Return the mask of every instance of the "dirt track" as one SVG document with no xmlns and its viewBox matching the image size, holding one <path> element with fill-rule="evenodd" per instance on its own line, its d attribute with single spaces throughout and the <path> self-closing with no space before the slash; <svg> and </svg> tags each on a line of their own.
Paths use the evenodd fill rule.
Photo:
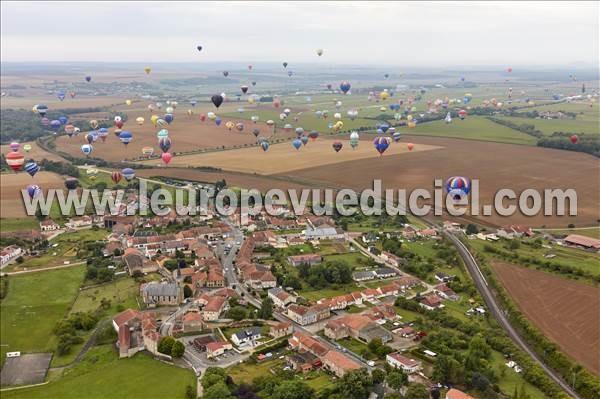
<svg viewBox="0 0 600 399">
<path fill-rule="evenodd" d="M 509 294 L 515 301 L 523 313 L 550 339 L 558 344 L 563 351 L 595 374 L 600 375 L 600 315 L 598 311 L 600 307 L 600 289 L 595 287 L 543 272 L 502 262 L 493 261 L 492 268 Z"/>
</svg>

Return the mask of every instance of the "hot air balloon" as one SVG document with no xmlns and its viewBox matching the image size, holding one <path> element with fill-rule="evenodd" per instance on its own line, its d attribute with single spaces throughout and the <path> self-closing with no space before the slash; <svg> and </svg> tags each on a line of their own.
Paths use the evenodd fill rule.
<svg viewBox="0 0 600 399">
<path fill-rule="evenodd" d="M 255 127 L 252 131 L 252 133 L 255 137 L 259 137 L 258 136 L 260 133 L 260 129 L 256 128 Z"/>
<path fill-rule="evenodd" d="M 292 77 L 293 73 L 293 71 L 289 70 L 287 73 L 289 77 Z"/>
<path fill-rule="evenodd" d="M 81 151 L 87 156 L 89 156 L 93 150 L 93 148 L 91 144 L 85 144 L 81 146 Z"/>
<path fill-rule="evenodd" d="M 345 94 L 347 94 L 351 87 L 351 85 L 349 82 L 345 81 L 343 81 L 340 85 L 340 90 Z"/>
<path fill-rule="evenodd" d="M 339 152 L 343 147 L 343 143 L 339 141 L 336 141 L 332 143 L 332 148 L 336 151 L 334 152 Z"/>
<path fill-rule="evenodd" d="M 242 93 L 246 94 L 248 90 L 248 86 L 247 85 L 243 85 L 239 88 L 241 89 Z"/>
<path fill-rule="evenodd" d="M 128 99 L 125 101 L 125 102 L 127 106 L 128 106 L 132 105 L 132 100 Z"/>
<path fill-rule="evenodd" d="M 44 126 L 49 126 L 50 122 L 50 121 L 47 117 L 43 117 L 41 120 L 41 124 Z"/>
<path fill-rule="evenodd" d="M 389 78 L 389 74 L 387 73 L 385 73 L 384 76 L 385 79 L 388 79 Z"/>
<path fill-rule="evenodd" d="M 217 116 L 214 120 L 214 121 L 217 126 L 221 126 L 220 125 L 222 121 L 222 119 L 221 118 Z"/>
<path fill-rule="evenodd" d="M 382 100 L 386 100 L 390 97 L 388 96 L 390 95 L 388 91 L 385 90 L 379 93 L 379 98 Z"/>
<path fill-rule="evenodd" d="M 507 68 L 507 72 L 510 72 L 508 73 L 512 72 L 512 67 L 508 67 L 510 68 Z"/>
<path fill-rule="evenodd" d="M 571 137 L 570 135 L 570 140 L 572 144 L 577 144 L 579 140 L 579 137 L 576 135 L 572 135 Z"/>
<path fill-rule="evenodd" d="M 468 195 L 470 191 L 470 182 L 467 178 L 463 177 L 458 177 L 450 177 L 446 182 L 446 189 L 449 194 L 456 200 L 460 200 L 464 196 Z"/>
<path fill-rule="evenodd" d="M 459 118 L 462 120 L 464 120 L 467 115 L 467 111 L 463 109 L 461 109 L 458 113 Z"/>
<path fill-rule="evenodd" d="M 196 47 L 199 52 L 201 51 L 203 47 L 200 45 L 199 45 Z"/>
<path fill-rule="evenodd" d="M 136 123 L 139 125 L 143 125 L 145 120 L 142 116 L 136 118 Z"/>
<path fill-rule="evenodd" d="M 41 117 L 45 116 L 48 110 L 48 106 L 43 104 L 40 104 L 36 106 L 35 109 Z"/>
<path fill-rule="evenodd" d="M 323 49 L 317 49 L 316 52 L 318 56 L 322 56 L 323 54 Z"/>
<path fill-rule="evenodd" d="M 226 77 L 230 74 L 229 73 L 228 71 L 224 71 L 222 72 L 224 77 Z"/>
<path fill-rule="evenodd" d="M 253 123 L 257 123 L 259 120 L 259 116 L 255 115 L 253 115 L 252 117 L 251 115 L 251 120 Z"/>
<path fill-rule="evenodd" d="M 390 142 L 389 138 L 379 136 L 381 137 L 376 137 L 373 142 L 375 148 L 379 153 L 381 155 L 386 151 L 390 144 Z"/>
<path fill-rule="evenodd" d="M 126 179 L 124 180 L 128 181 L 128 182 L 134 179 L 135 175 L 135 171 L 131 168 L 123 168 L 121 172 L 122 176 Z"/>
<path fill-rule="evenodd" d="M 11 151 L 16 152 L 20 149 L 20 144 L 17 142 L 11 142 L 9 145 L 9 149 L 10 147 Z"/>
<path fill-rule="evenodd" d="M 299 137 L 303 135 L 304 133 L 304 129 L 301 127 L 297 127 L 295 130 L 296 135 Z"/>
<path fill-rule="evenodd" d="M 265 139 L 259 139 L 259 144 L 262 150 L 266 152 L 269 148 L 270 147 L 270 143 Z"/>
<path fill-rule="evenodd" d="M 308 133 L 308 137 L 312 140 L 314 141 L 315 140 L 319 137 L 319 135 L 318 131 L 314 130 L 312 130 L 312 131 Z"/>
<path fill-rule="evenodd" d="M 451 114 L 452 113 L 448 112 L 444 120 L 445 120 L 446 123 L 451 123 L 452 121 Z"/>
<path fill-rule="evenodd" d="M 271 127 L 274 126 L 274 121 L 272 120 L 267 120 L 266 122 L 267 126 Z"/>
<path fill-rule="evenodd" d="M 358 146 L 359 142 L 359 136 L 358 132 L 354 131 L 350 133 L 350 144 L 353 149 L 354 149 Z"/>
<path fill-rule="evenodd" d="M 16 172 L 20 170 L 21 170 L 22 167 L 24 163 L 24 157 L 20 152 L 16 151 L 17 152 L 11 152 L 6 155 L 6 162 L 12 170 Z"/>
<path fill-rule="evenodd" d="M 220 108 L 219 107 L 223 102 L 224 99 L 223 96 L 219 95 L 213 95 L 211 98 L 212 103 L 214 104 L 216 108 Z"/>
<path fill-rule="evenodd" d="M 92 169 L 87 169 L 86 173 L 89 179 L 90 180 L 94 181 L 98 172 L 98 170 L 94 168 L 90 168 Z"/>
<path fill-rule="evenodd" d="M 161 137 L 158 142 L 159 147 L 163 153 L 164 153 L 168 152 L 171 147 L 172 143 L 171 139 L 168 137 Z"/>
<path fill-rule="evenodd" d="M 67 94 L 63 91 L 58 91 L 57 94 L 57 98 L 61 101 L 63 101 L 65 99 L 66 95 Z"/>
<path fill-rule="evenodd" d="M 144 71 L 146 74 L 150 74 L 151 70 L 151 67 L 146 67 L 145 66 Z"/>
<path fill-rule="evenodd" d="M 225 127 L 229 130 L 231 131 L 234 127 L 235 125 L 235 123 L 231 121 L 227 121 L 225 124 Z"/>
<path fill-rule="evenodd" d="M 102 141 L 102 142 L 106 142 L 105 141 L 109 134 L 108 130 L 105 128 L 100 128 L 98 131 L 98 138 L 99 136 Z"/>
<path fill-rule="evenodd" d="M 166 113 L 163 118 L 167 124 L 170 124 L 174 119 L 174 118 L 173 114 L 169 113 Z"/>
<path fill-rule="evenodd" d="M 133 137 L 130 131 L 122 131 L 120 135 L 119 136 L 120 141 L 125 145 L 127 146 L 131 141 Z"/>
<path fill-rule="evenodd" d="M 92 144 L 95 140 L 94 141 L 94 136 L 91 131 L 89 133 L 85 135 L 85 140 L 89 143 L 87 144 Z"/>
<path fill-rule="evenodd" d="M 77 188 L 79 184 L 79 182 L 77 179 L 73 178 L 67 178 L 64 183 L 66 188 L 69 190 L 72 190 Z"/>
<path fill-rule="evenodd" d="M 58 119 L 58 121 L 62 124 L 60 125 L 65 125 L 68 121 L 68 117 L 66 116 L 60 116 Z"/>
<path fill-rule="evenodd" d="M 309 139 L 307 135 L 303 135 L 300 139 L 303 145 L 306 145 L 308 143 Z"/>
<path fill-rule="evenodd" d="M 27 191 L 30 198 L 34 199 L 38 197 L 41 193 L 41 189 L 38 185 L 34 184 L 27 186 Z"/>
<path fill-rule="evenodd" d="M 235 125 L 236 129 L 236 130 L 240 131 L 240 132 L 244 130 L 244 126 L 243 123 L 238 123 Z"/>
<path fill-rule="evenodd" d="M 93 119 L 89 121 L 89 123 L 92 129 L 94 129 L 94 130 L 98 128 L 99 124 L 97 120 Z"/>
<path fill-rule="evenodd" d="M 73 91 L 69 91 L 69 94 L 71 98 L 74 98 L 76 95 L 77 94 Z"/>
<path fill-rule="evenodd" d="M 288 64 L 287 62 L 283 62 L 282 64 L 284 68 L 287 68 Z"/>
<path fill-rule="evenodd" d="M 164 152 L 161 156 L 162 162 L 166 165 L 167 165 L 171 162 L 172 158 L 172 154 L 168 152 Z"/>
<path fill-rule="evenodd" d="M 24 146 L 23 144 L 23 149 L 27 154 L 32 148 L 32 146 L 30 144 L 26 144 Z"/>
<path fill-rule="evenodd" d="M 111 176 L 111 180 L 116 184 L 118 184 L 121 180 L 123 176 L 122 176 L 121 172 L 115 171 L 116 172 L 112 172 Z"/>
<path fill-rule="evenodd" d="M 392 137 L 394 141 L 395 142 L 399 142 L 401 138 L 401 133 L 399 132 L 394 132 L 392 135 Z"/>
<path fill-rule="evenodd" d="M 384 132 L 382 133 L 387 133 L 387 132 L 390 127 L 390 125 L 386 123 L 383 123 L 379 125 L 379 128 Z"/>
<path fill-rule="evenodd" d="M 252 83 L 252 86 L 256 86 L 256 83 L 258 82 L 255 81 L 250 82 Z"/>
<path fill-rule="evenodd" d="M 298 138 L 297 138 L 292 141 L 292 146 L 297 150 L 299 150 L 302 145 L 302 141 Z"/>
<path fill-rule="evenodd" d="M 91 76 L 86 76 L 85 79 L 87 82 L 90 82 L 92 78 Z"/>
<path fill-rule="evenodd" d="M 412 143 L 408 143 L 407 146 L 408 150 L 411 151 L 413 150 L 414 146 L 414 144 Z"/>
<path fill-rule="evenodd" d="M 60 128 L 61 124 L 59 120 L 52 120 L 49 125 L 52 130 L 56 131 Z"/>
<path fill-rule="evenodd" d="M 121 120 L 117 120 L 119 121 L 115 121 L 115 127 L 119 129 L 120 129 L 124 126 L 124 122 Z"/>
</svg>

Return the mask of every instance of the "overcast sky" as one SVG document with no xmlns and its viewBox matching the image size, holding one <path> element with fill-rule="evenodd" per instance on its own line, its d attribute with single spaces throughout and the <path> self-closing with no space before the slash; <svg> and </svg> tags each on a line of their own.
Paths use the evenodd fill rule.
<svg viewBox="0 0 600 399">
<path fill-rule="evenodd" d="M 564 3 L 558 2 L 504 2 L 380 3 L 274 2 L 204 3 L 160 1 L 154 2 L 1 2 L 1 61 L 191 61 L 204 60 L 212 62 L 233 61 L 252 63 L 275 61 L 422 66 L 481 65 L 540 65 L 565 66 L 580 62 L 597 64 L 599 55 L 599 2 Z M 319 58 L 314 51 L 323 47 L 324 55 Z M 194 48 L 198 45 L 205 46 L 201 53 Z"/>
</svg>

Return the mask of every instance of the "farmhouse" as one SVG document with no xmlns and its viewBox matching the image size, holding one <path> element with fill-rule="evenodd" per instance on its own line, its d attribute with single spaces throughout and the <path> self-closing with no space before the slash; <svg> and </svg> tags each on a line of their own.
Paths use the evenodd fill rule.
<svg viewBox="0 0 600 399">
<path fill-rule="evenodd" d="M 45 232 L 50 231 L 55 231 L 60 229 L 60 225 L 59 225 L 51 219 L 49 218 L 44 220 L 40 221 L 40 227 L 41 231 Z"/>
<path fill-rule="evenodd" d="M 400 369 L 407 374 L 411 374 L 417 372 L 421 370 L 421 361 L 410 358 L 404 356 L 399 353 L 395 352 L 396 353 L 391 353 L 386 356 L 386 362 L 391 366 L 395 368 Z"/>
<path fill-rule="evenodd" d="M 297 255 L 288 257 L 288 261 L 291 265 L 296 267 L 302 264 L 313 265 L 318 264 L 322 262 L 322 256 L 318 254 L 308 254 L 304 255 Z"/>
<path fill-rule="evenodd" d="M 385 329 L 372 321 L 369 317 L 356 314 L 350 314 L 330 321 L 325 325 L 324 332 L 325 336 L 336 340 L 350 336 L 350 337 L 361 340 L 368 343 L 377 338 L 381 339 L 384 343 L 392 340 L 391 334 Z"/>
<path fill-rule="evenodd" d="M 397 273 L 394 269 L 387 267 L 383 267 L 376 270 L 375 271 L 376 276 L 381 279 L 394 277 L 398 274 Z"/>
<path fill-rule="evenodd" d="M 530 237 L 534 235 L 533 231 L 530 227 L 519 225 L 508 225 L 510 226 L 505 226 L 500 229 L 498 229 L 496 235 L 499 237 L 512 239 L 513 238 L 519 238 L 525 236 Z"/>
</svg>

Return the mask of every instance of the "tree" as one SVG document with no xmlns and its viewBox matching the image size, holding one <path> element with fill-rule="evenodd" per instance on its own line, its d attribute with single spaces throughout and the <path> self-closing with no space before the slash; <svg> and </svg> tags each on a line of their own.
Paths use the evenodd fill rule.
<svg viewBox="0 0 600 399">
<path fill-rule="evenodd" d="M 245 308 L 240 306 L 235 306 L 230 309 L 227 313 L 227 317 L 232 319 L 236 321 L 242 320 L 242 319 L 246 318 L 246 316 L 247 312 Z"/>
<path fill-rule="evenodd" d="M 221 382 L 225 383 L 227 379 L 227 374 L 225 370 L 221 368 L 217 367 L 208 367 L 204 373 L 201 379 L 201 383 L 204 389 L 206 389 L 215 384 Z"/>
<path fill-rule="evenodd" d="M 157 348 L 159 352 L 170 356 L 171 354 L 172 349 L 174 342 L 175 344 L 175 339 L 172 337 L 166 336 L 168 337 L 162 337 L 159 342 Z"/>
<path fill-rule="evenodd" d="M 395 390 L 400 390 L 408 381 L 408 376 L 401 371 L 396 369 L 389 372 L 386 378 L 386 381 L 389 387 Z"/>
<path fill-rule="evenodd" d="M 346 373 L 338 382 L 338 388 L 342 398 L 363 399 L 368 397 L 369 389 L 372 385 L 372 379 L 367 370 L 363 368 L 361 368 Z"/>
<path fill-rule="evenodd" d="M 186 399 L 196 399 L 197 397 L 197 395 L 194 389 L 191 385 L 187 385 L 185 395 Z"/>
<path fill-rule="evenodd" d="M 284 381 L 274 389 L 271 399 L 302 399 L 309 398 L 313 397 L 314 392 L 312 388 L 305 383 L 301 381 L 293 380 Z"/>
<path fill-rule="evenodd" d="M 405 394 L 404 399 L 429 399 L 430 397 L 429 393 L 425 387 L 426 386 L 424 386 L 420 384 L 410 384 Z"/>
<path fill-rule="evenodd" d="M 476 225 L 469 223 L 466 228 L 466 232 L 468 235 L 477 234 L 479 231 Z"/>
<path fill-rule="evenodd" d="M 434 367 L 434 370 L 432 378 L 447 384 L 448 383 L 453 384 L 460 383 L 464 374 L 464 367 L 458 361 L 453 358 L 448 356 L 440 355 L 438 358 Z"/>
<path fill-rule="evenodd" d="M 386 372 L 380 369 L 374 369 L 371 374 L 372 376 L 373 384 L 377 384 L 381 383 L 385 380 L 386 376 Z"/>
<path fill-rule="evenodd" d="M 179 358 L 182 357 L 185 351 L 185 347 L 183 343 L 180 341 L 175 341 L 171 349 L 171 356 L 175 358 Z"/>
<path fill-rule="evenodd" d="M 488 379 L 485 376 L 478 372 L 474 372 L 472 376 L 471 381 L 471 386 L 472 386 L 482 392 L 485 392 L 488 387 L 489 387 L 490 383 Z"/>
<path fill-rule="evenodd" d="M 262 301 L 260 310 L 259 311 L 259 318 L 264 319 L 269 319 L 272 317 L 273 305 L 273 301 L 268 297 Z"/>
<path fill-rule="evenodd" d="M 232 398 L 232 397 L 230 392 L 224 381 L 220 381 L 205 389 L 204 393 L 202 397 L 204 399 L 228 399 Z"/>
<path fill-rule="evenodd" d="M 237 397 L 239 399 L 261 399 L 255 391 L 251 385 L 245 383 L 241 383 L 237 388 L 236 390 L 232 392 L 233 396 Z"/>
<path fill-rule="evenodd" d="M 520 248 L 520 241 L 516 239 L 512 239 L 514 240 L 511 240 L 509 247 L 512 250 L 516 250 Z"/>
<path fill-rule="evenodd" d="M 189 298 L 193 296 L 193 292 L 191 288 L 187 285 L 184 285 L 183 291 L 184 297 L 185 298 Z"/>
</svg>

